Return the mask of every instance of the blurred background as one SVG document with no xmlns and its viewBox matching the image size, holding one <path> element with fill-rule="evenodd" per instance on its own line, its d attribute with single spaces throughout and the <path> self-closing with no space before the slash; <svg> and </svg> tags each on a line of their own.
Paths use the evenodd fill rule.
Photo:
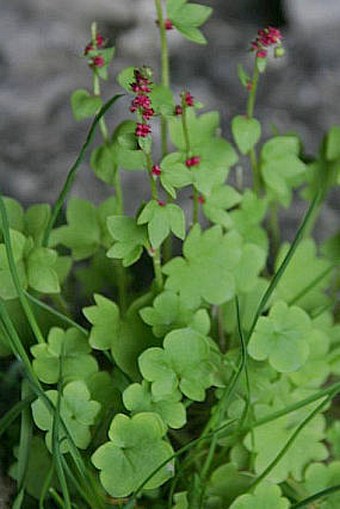
<svg viewBox="0 0 340 509">
<path fill-rule="evenodd" d="M 113 76 L 125 66 L 147 64 L 158 69 L 158 39 L 153 0 L 0 0 L 0 184 L 4 193 L 18 198 L 26 204 L 39 200 L 52 202 L 80 148 L 88 128 L 88 120 L 77 124 L 72 117 L 69 100 L 71 92 L 77 88 L 91 88 L 91 74 L 81 54 L 90 37 L 90 23 L 96 20 L 102 33 L 117 48 L 117 56 L 111 68 L 111 79 L 103 88 L 103 94 L 107 99 L 118 89 Z M 268 70 L 260 85 L 256 116 L 261 120 L 265 119 L 265 134 L 270 135 L 275 127 L 281 133 L 294 130 L 299 133 L 308 154 L 315 154 L 326 130 L 334 123 L 340 124 L 340 0 L 195 0 L 214 7 L 214 14 L 203 30 L 209 41 L 208 46 L 199 46 L 185 40 L 174 31 L 168 32 L 171 51 L 172 83 L 177 91 L 187 87 L 208 108 L 221 111 L 223 134 L 230 139 L 229 122 L 234 115 L 245 112 L 246 95 L 235 76 L 238 61 L 249 67 L 253 58 L 247 50 L 258 29 L 268 24 L 280 27 L 285 36 L 286 57 L 271 62 Z M 99 200 L 111 193 L 85 167 L 76 182 L 74 193 Z M 130 195 L 128 202 L 133 203 L 144 193 L 139 174 L 125 173 L 124 184 Z M 336 221 L 336 196 L 331 196 L 320 222 L 320 232 L 331 231 Z M 302 211 L 299 206 L 285 212 L 287 231 L 294 228 Z M 129 115 L 127 101 L 120 101 L 114 111 L 112 124 Z"/>
</svg>

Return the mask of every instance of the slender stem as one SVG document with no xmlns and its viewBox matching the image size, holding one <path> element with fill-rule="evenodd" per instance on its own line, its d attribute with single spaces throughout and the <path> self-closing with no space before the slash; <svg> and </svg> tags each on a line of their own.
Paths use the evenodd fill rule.
<svg viewBox="0 0 340 509">
<path fill-rule="evenodd" d="M 280 244 L 280 228 L 278 218 L 278 205 L 276 202 L 272 202 L 270 205 L 269 227 L 270 229 L 272 241 L 272 255 L 274 260 L 275 260 Z"/>
<path fill-rule="evenodd" d="M 151 255 L 153 264 L 155 278 L 158 291 L 161 291 L 163 288 L 163 278 L 161 266 L 161 252 L 160 248 L 158 248 L 153 250 Z M 150 183 L 151 193 L 152 199 L 158 201 L 158 194 L 157 185 L 153 176 L 152 173 L 153 162 L 150 153 L 144 152 L 145 154 Z"/>
<path fill-rule="evenodd" d="M 255 61 L 254 70 L 253 74 L 252 83 L 252 87 L 249 93 L 247 105 L 247 115 L 248 119 L 253 118 L 255 105 L 258 86 L 260 74 L 258 68 L 256 60 Z"/>
<path fill-rule="evenodd" d="M 183 132 L 186 148 L 186 156 L 188 159 L 191 155 L 191 147 L 187 122 L 187 117 L 186 113 L 187 111 L 187 107 L 183 99 L 182 104 L 182 116 L 181 114 Z M 193 185 L 193 225 L 198 224 L 199 210 L 199 195 L 197 190 Z"/>
<path fill-rule="evenodd" d="M 162 85 L 168 88 L 170 83 L 169 60 L 168 45 L 167 40 L 166 31 L 164 23 L 163 11 L 162 9 L 161 0 L 155 0 L 155 5 L 157 14 L 161 46 L 161 75 Z M 167 133 L 168 129 L 166 117 L 162 116 L 161 119 L 161 138 L 162 158 L 168 153 L 167 138 Z"/>
<path fill-rule="evenodd" d="M 313 507 L 309 505 L 313 502 L 321 499 L 327 497 L 333 493 L 340 491 L 340 484 L 338 484 L 324 489 L 299 502 L 291 506 L 291 509 L 296 509 L 307 506 L 311 507 Z"/>
<path fill-rule="evenodd" d="M 249 93 L 247 105 L 247 118 L 252 119 L 254 115 L 254 111 L 255 105 L 258 86 L 260 74 L 258 68 L 256 60 L 255 61 L 254 70 L 253 74 L 252 83 L 252 87 Z M 261 189 L 261 178 L 255 148 L 252 148 L 249 153 L 250 160 L 253 173 L 254 187 L 255 193 L 259 196 Z"/>
<path fill-rule="evenodd" d="M 100 79 L 98 74 L 95 68 L 93 70 L 93 89 L 94 95 L 100 97 L 101 95 L 100 83 Z M 107 126 L 104 118 L 102 117 L 99 122 L 99 126 L 105 143 L 109 142 L 109 134 Z M 93 48 L 97 48 L 97 23 L 93 22 L 91 26 L 91 40 Z"/>
</svg>

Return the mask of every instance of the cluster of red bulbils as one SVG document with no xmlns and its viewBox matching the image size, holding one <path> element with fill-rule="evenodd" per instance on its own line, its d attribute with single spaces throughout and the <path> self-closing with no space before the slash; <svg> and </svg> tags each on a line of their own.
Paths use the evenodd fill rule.
<svg viewBox="0 0 340 509">
<path fill-rule="evenodd" d="M 251 44 L 251 50 L 256 52 L 256 56 L 259 58 L 266 58 L 268 53 L 268 48 L 274 46 L 281 49 L 282 35 L 279 29 L 269 26 L 269 27 L 259 30 L 256 38 Z"/>
<path fill-rule="evenodd" d="M 102 35 L 98 33 L 95 38 L 95 42 L 91 41 L 91 42 L 87 44 L 84 50 L 84 55 L 86 56 L 90 54 L 91 52 L 102 49 L 106 46 L 106 41 Z M 105 64 L 105 60 L 103 56 L 101 55 L 95 55 L 90 58 L 89 63 L 90 67 L 99 68 L 103 67 Z"/>
<path fill-rule="evenodd" d="M 151 132 L 151 127 L 148 122 L 153 117 L 155 113 L 152 107 L 151 98 L 149 97 L 152 87 L 152 82 L 150 79 L 150 70 L 147 68 L 134 69 L 134 75 L 135 81 L 130 84 L 131 89 L 136 95 L 131 103 L 130 110 L 133 113 L 137 111 L 140 115 L 143 121 L 137 123 L 135 133 L 137 137 L 147 137 Z"/>
</svg>

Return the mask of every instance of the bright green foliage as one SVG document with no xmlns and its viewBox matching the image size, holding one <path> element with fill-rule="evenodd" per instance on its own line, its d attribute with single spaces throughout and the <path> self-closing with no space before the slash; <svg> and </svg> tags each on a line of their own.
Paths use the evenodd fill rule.
<svg viewBox="0 0 340 509">
<path fill-rule="evenodd" d="M 101 295 L 95 293 L 94 298 L 96 305 L 84 308 L 83 313 L 93 326 L 92 326 L 89 339 L 89 343 L 92 348 L 102 350 L 106 350 L 110 349 L 113 342 L 116 341 L 119 334 L 120 320 L 120 314 L 119 309 L 116 303 Z"/>
<path fill-rule="evenodd" d="M 116 172 L 121 168 L 128 170 L 143 170 L 145 167 L 145 156 L 137 144 L 135 135 L 136 123 L 132 121 L 124 121 L 115 128 L 111 141 L 100 146 L 93 150 L 90 163 L 97 177 L 103 181 L 111 185 L 115 185 Z"/>
<path fill-rule="evenodd" d="M 71 328 L 66 331 L 57 327 L 53 327 L 49 333 L 47 343 L 38 344 L 31 347 L 31 352 L 34 357 L 33 364 L 33 369 L 41 381 L 49 384 L 56 383 L 60 380 L 64 383 L 78 379 L 86 378 L 98 371 L 97 361 L 90 354 L 91 350 L 87 337 L 75 328 Z"/>
<path fill-rule="evenodd" d="M 295 253 L 277 287 L 275 293 L 276 298 L 289 302 L 293 301 L 303 308 L 308 311 L 312 310 L 317 307 L 321 307 L 329 302 L 329 298 L 324 294 L 324 290 L 329 284 L 332 266 L 330 262 L 323 257 L 317 256 L 317 249 L 315 243 L 311 238 L 302 240 Z M 283 244 L 280 251 L 275 265 L 277 269 L 282 262 L 289 248 L 289 244 Z"/>
<path fill-rule="evenodd" d="M 167 15 L 177 29 L 185 38 L 198 44 L 206 44 L 206 39 L 199 29 L 200 26 L 203 25 L 212 13 L 212 8 L 202 5 L 191 3 L 187 3 L 187 0 L 167 0 L 166 7 L 167 5 Z"/>
<path fill-rule="evenodd" d="M 137 358 L 140 353 L 148 347 L 158 343 L 150 333 L 150 329 L 144 324 L 138 314 L 139 309 L 133 310 L 129 310 L 124 318 L 121 318 L 118 307 L 114 302 L 100 295 L 95 294 L 94 298 L 97 305 L 89 307 L 83 309 L 83 313 L 93 326 L 91 330 L 89 341 L 92 347 L 101 350 L 111 349 L 112 356 L 117 365 L 134 380 L 139 378 L 137 363 Z"/>
<path fill-rule="evenodd" d="M 188 509 L 189 507 L 187 497 L 187 492 L 179 492 L 181 493 L 176 493 L 174 496 L 174 500 L 175 504 L 172 509 Z"/>
<path fill-rule="evenodd" d="M 26 235 L 32 237 L 36 245 L 41 244 L 44 232 L 47 226 L 51 213 L 51 209 L 50 205 L 46 204 L 34 204 L 28 208 L 25 214 L 24 221 L 24 230 Z"/>
<path fill-rule="evenodd" d="M 340 126 L 333 126 L 329 131 L 327 136 L 326 143 L 326 158 L 328 161 L 332 161 L 340 159 Z"/>
<path fill-rule="evenodd" d="M 214 223 L 218 224 L 228 229 L 232 226 L 230 215 L 227 210 L 241 203 L 242 197 L 233 187 L 225 185 L 217 186 L 212 189 L 210 195 L 206 196 L 203 208 L 204 213 L 207 218 Z"/>
<path fill-rule="evenodd" d="M 332 425 L 328 430 L 327 434 L 327 438 L 328 442 L 330 442 L 333 457 L 340 460 L 340 421 L 335 421 Z"/>
<path fill-rule="evenodd" d="M 308 336 L 312 331 L 310 319 L 304 311 L 296 306 L 288 307 L 285 302 L 281 301 L 275 304 L 271 309 L 268 317 L 260 317 L 250 340 L 248 347 L 248 352 L 255 360 L 264 360 L 268 358 L 270 364 L 278 371 L 283 373 L 295 371 L 305 364 L 310 352 Z"/>
<path fill-rule="evenodd" d="M 140 257 L 147 242 L 147 234 L 146 227 L 137 224 L 135 219 L 127 216 L 111 216 L 107 218 L 107 226 L 110 233 L 115 242 L 113 246 L 109 250 L 106 255 L 110 258 L 115 258 L 122 259 L 123 266 L 127 267 L 135 263 Z"/>
<path fill-rule="evenodd" d="M 251 190 L 246 189 L 243 195 L 242 201 L 239 208 L 232 210 L 229 214 L 229 220 L 231 223 L 231 229 L 234 229 L 248 242 L 254 243 L 266 251 L 268 248 L 268 239 L 266 231 L 260 225 L 266 215 L 267 207 L 267 203 L 266 199 L 258 198 Z"/>
<path fill-rule="evenodd" d="M 167 87 L 163 85 L 154 85 L 149 96 L 151 100 L 152 106 L 156 114 L 160 114 L 164 116 L 172 116 L 174 112 L 175 105 L 172 91 Z"/>
<path fill-rule="evenodd" d="M 30 442 L 28 462 L 25 474 L 25 485 L 28 494 L 37 499 L 39 499 L 46 477 L 52 465 L 52 457 L 46 448 L 44 441 L 39 436 L 33 436 Z M 18 463 L 16 462 L 10 467 L 10 476 L 16 480 L 17 476 Z M 54 475 L 53 477 L 51 485 L 55 485 L 56 480 Z"/>
<path fill-rule="evenodd" d="M 186 413 L 184 405 L 180 401 L 182 397 L 181 393 L 177 389 L 166 397 L 162 398 L 156 398 L 151 392 L 149 383 L 143 380 L 142 384 L 135 383 L 129 386 L 123 393 L 123 401 L 126 408 L 134 414 L 144 412 L 153 412 L 159 414 L 165 424 L 171 428 L 177 429 L 183 427 L 186 422 Z"/>
<path fill-rule="evenodd" d="M 210 505 L 215 509 L 223 509 L 230 506 L 234 499 L 248 490 L 248 488 L 252 481 L 252 477 L 246 473 L 238 471 L 236 465 L 232 463 L 227 463 L 218 467 L 212 474 L 207 487 L 207 493 Z"/>
<path fill-rule="evenodd" d="M 129 66 L 118 73 L 117 78 L 116 78 L 119 85 L 127 91 L 131 93 L 132 92 L 131 88 L 131 84 L 135 81 L 135 67 L 133 66 Z"/>
<path fill-rule="evenodd" d="M 116 203 L 115 198 L 110 198 L 104 202 L 97 208 L 88 201 L 74 197 L 69 202 L 66 214 L 68 224 L 60 227 L 53 231 L 51 238 L 52 244 L 61 244 L 72 250 L 72 257 L 76 260 L 81 260 L 92 256 L 99 248 L 103 243 L 105 246 L 108 235 L 106 224 L 106 217 L 115 213 Z"/>
<path fill-rule="evenodd" d="M 240 236 L 235 232 L 223 234 L 221 227 L 217 226 L 208 229 L 203 232 L 197 224 L 190 232 L 184 243 L 183 252 L 185 257 L 176 257 L 163 267 L 163 272 L 168 276 L 165 288 L 178 292 L 187 305 L 193 307 L 198 307 L 203 299 L 210 304 L 221 304 L 233 298 L 237 287 L 241 291 L 249 291 L 256 283 L 256 278 L 258 273 L 264 265 L 265 253 L 255 245 L 249 244 L 244 245 Z M 251 258 L 246 258 L 247 254 L 251 254 Z"/>
<path fill-rule="evenodd" d="M 307 336 L 307 338 L 309 345 L 310 354 L 305 364 L 297 371 L 290 373 L 289 377 L 297 387 L 302 386 L 316 388 L 322 385 L 328 378 L 330 374 L 330 365 L 328 355 L 330 344 L 330 339 L 325 332 L 314 328 Z"/>
<path fill-rule="evenodd" d="M 232 133 L 238 148 L 242 154 L 248 154 L 250 150 L 254 147 L 259 140 L 261 136 L 261 125 L 257 119 L 253 118 L 247 118 L 246 116 L 238 115 L 232 119 L 231 127 L 232 129 Z"/>
<path fill-rule="evenodd" d="M 220 124 L 220 118 L 217 111 L 208 112 L 200 115 L 196 115 L 194 108 L 188 108 L 185 113 L 187 122 L 189 143 L 192 151 L 194 152 L 206 143 L 216 136 L 217 130 Z M 169 123 L 169 131 L 172 143 L 181 151 L 186 152 L 187 148 L 185 136 L 184 136 L 182 119 L 178 117 L 173 117 Z M 233 160 L 232 164 L 237 157 L 234 151 L 231 148 L 232 160 Z"/>
<path fill-rule="evenodd" d="M 148 234 L 151 245 L 154 248 L 158 248 L 168 235 L 172 232 L 177 237 L 184 240 L 185 234 L 185 218 L 183 210 L 178 206 L 174 204 L 160 204 L 155 200 L 151 200 L 143 209 L 138 218 L 137 223 L 139 225 L 147 224 Z"/>
<path fill-rule="evenodd" d="M 268 191 L 269 196 L 278 201 L 287 208 L 290 204 L 292 195 L 292 189 L 301 184 L 304 180 L 306 172 L 306 166 L 299 158 L 300 147 L 298 139 L 294 136 L 277 136 L 271 139 L 264 144 L 261 153 L 261 164 L 260 166 L 263 179 Z"/>
<path fill-rule="evenodd" d="M 321 442 L 325 437 L 325 420 L 321 414 L 317 414 L 300 432 L 289 449 L 287 449 L 284 456 L 268 475 L 268 479 L 274 482 L 282 482 L 291 475 L 297 480 L 301 480 L 304 469 L 311 461 L 322 461 L 326 459 L 329 454 L 325 445 Z M 244 443 L 249 451 L 253 451 L 256 455 L 254 467 L 257 475 L 261 474 L 277 455 L 285 445 L 298 425 L 305 419 L 316 405 L 314 404 L 279 418 L 273 421 L 258 427 L 253 430 L 253 436 L 249 433 L 246 437 Z M 264 405 L 256 405 L 255 410 L 257 418 L 267 415 L 282 407 L 282 402 L 275 407 Z"/>
<path fill-rule="evenodd" d="M 34 247 L 32 238 L 27 238 L 21 233 L 15 230 L 11 230 L 10 234 L 14 260 L 20 283 L 23 288 L 31 287 L 39 292 L 46 293 L 59 293 L 60 288 L 56 265 L 58 258 L 56 251 L 47 248 L 39 247 Z M 5 244 L 0 244 L 0 297 L 6 300 L 16 298 L 17 294 L 10 270 Z"/>
<path fill-rule="evenodd" d="M 163 438 L 166 428 L 158 415 L 153 413 L 140 413 L 130 418 L 120 413 L 114 417 L 109 430 L 110 441 L 100 446 L 92 456 L 92 461 L 96 468 L 100 470 L 100 480 L 106 491 L 113 497 L 123 497 L 128 496 L 136 490 L 142 482 L 173 454 L 172 448 Z M 173 475 L 173 464 L 170 459 L 145 485 L 145 489 L 153 489 L 161 485 Z"/>
<path fill-rule="evenodd" d="M 173 292 L 169 291 L 165 291 L 156 297 L 153 303 L 153 307 L 147 307 L 140 310 L 140 314 L 144 322 L 151 326 L 154 334 L 158 337 L 163 337 L 172 330 L 187 326 L 192 328 L 205 335 L 209 333 L 210 327 L 210 320 L 207 311 L 203 309 L 196 311 L 189 307 L 185 301 L 179 296 Z"/>
<path fill-rule="evenodd" d="M 91 439 L 90 426 L 94 424 L 97 416 L 100 410 L 100 404 L 96 401 L 91 400 L 90 393 L 84 381 L 79 380 L 71 382 L 64 387 L 60 402 L 60 416 L 76 446 L 81 449 L 86 449 L 89 444 Z M 52 451 L 52 438 L 53 418 L 52 414 L 43 401 L 40 398 L 32 403 L 32 408 L 33 418 L 36 425 L 40 430 L 47 431 L 45 438 L 46 444 L 49 450 Z M 59 430 L 60 450 L 64 453 L 69 450 L 69 446 L 67 437 L 60 424 Z M 46 397 L 56 406 L 58 398 L 58 392 L 55 390 L 50 390 L 45 392 Z"/>
<path fill-rule="evenodd" d="M 23 233 L 24 225 L 24 212 L 23 208 L 19 202 L 14 199 L 10 197 L 3 197 L 5 207 L 9 225 L 10 229 L 19 231 Z M 0 232 L 2 232 L 2 219 L 0 215 Z"/>
<path fill-rule="evenodd" d="M 86 90 L 82 89 L 77 89 L 79 90 L 74 91 L 71 97 L 71 105 L 74 118 L 78 121 L 91 117 L 93 117 L 102 106 L 102 101 L 101 97 L 92 95 Z"/>
<path fill-rule="evenodd" d="M 211 351 L 208 339 L 200 333 L 189 328 L 184 329 L 179 329 L 171 332 L 165 337 L 163 348 L 152 348 L 148 349 L 141 354 L 139 358 L 139 364 L 140 370 L 143 376 L 147 381 L 152 382 L 151 390 L 153 395 L 158 399 L 170 396 L 178 387 L 184 395 L 195 401 L 203 401 L 205 397 L 205 390 L 214 383 L 213 376 L 214 370 L 214 366 L 212 362 Z"/>
<path fill-rule="evenodd" d="M 98 56 L 102 57 L 104 61 L 104 65 L 100 67 L 97 66 L 94 70 L 94 73 L 98 75 L 101 79 L 106 80 L 108 79 L 108 69 L 109 65 L 113 58 L 115 54 L 115 50 L 114 46 L 109 48 L 95 49 L 89 51 L 86 56 L 89 59 Z"/>
<path fill-rule="evenodd" d="M 183 162 L 183 158 L 182 154 L 176 152 L 167 155 L 163 158 L 160 165 L 161 169 L 160 181 L 164 189 L 174 198 L 176 198 L 176 191 L 175 189 L 184 187 L 190 185 L 193 181 L 192 172 L 187 168 Z"/>
<path fill-rule="evenodd" d="M 288 499 L 282 496 L 281 491 L 279 486 L 273 485 L 266 482 L 259 485 L 252 494 L 245 494 L 238 497 L 233 503 L 230 507 L 230 509 L 288 509 L 290 505 Z"/>
<path fill-rule="evenodd" d="M 308 466 L 305 473 L 305 482 L 303 483 L 303 487 L 307 492 L 309 496 L 316 494 L 318 492 L 330 487 L 335 486 L 340 484 L 340 461 L 336 461 L 326 465 L 319 463 L 314 463 Z M 338 509 L 340 506 L 340 493 L 338 492 L 331 494 L 318 502 L 318 508 L 323 509 Z"/>
</svg>

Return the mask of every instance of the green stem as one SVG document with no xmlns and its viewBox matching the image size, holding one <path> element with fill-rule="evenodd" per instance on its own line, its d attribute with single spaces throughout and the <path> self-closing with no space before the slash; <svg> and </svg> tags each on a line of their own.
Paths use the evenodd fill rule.
<svg viewBox="0 0 340 509">
<path fill-rule="evenodd" d="M 260 74 L 258 68 L 256 60 L 255 59 L 255 63 L 252 81 L 252 87 L 249 93 L 247 104 L 247 118 L 252 119 L 254 115 L 254 111 L 255 105 L 258 86 Z M 254 186 L 254 190 L 258 197 L 261 190 L 261 178 L 255 148 L 252 148 L 249 153 L 249 156 L 253 173 Z"/>
<path fill-rule="evenodd" d="M 308 506 L 313 502 L 324 498 L 327 497 L 333 493 L 340 491 L 340 484 L 338 484 L 324 489 L 297 503 L 292 505 L 290 509 L 300 509 L 300 508 Z"/>
<path fill-rule="evenodd" d="M 186 116 L 187 107 L 184 100 L 182 102 L 182 116 L 181 114 L 183 133 L 185 142 L 186 150 L 186 156 L 188 159 L 191 155 L 191 147 L 187 122 L 187 114 Z M 199 212 L 199 195 L 197 190 L 193 185 L 193 225 L 198 224 Z"/>
<path fill-rule="evenodd" d="M 93 89 L 94 95 L 100 97 L 101 95 L 100 83 L 100 79 L 98 74 L 95 68 L 93 70 Z M 99 125 L 105 143 L 109 142 L 109 134 L 107 126 L 104 118 L 100 118 Z M 93 22 L 91 25 L 91 40 L 93 48 L 97 48 L 97 23 Z"/>
<path fill-rule="evenodd" d="M 161 252 L 160 248 L 158 248 L 153 250 L 151 255 L 152 259 L 157 290 L 160 291 L 163 289 L 163 278 L 161 266 Z M 151 195 L 152 199 L 158 201 L 158 194 L 157 185 L 155 179 L 153 178 L 152 171 L 153 164 L 150 153 L 144 152 L 145 154 L 150 183 L 151 191 Z"/>
<path fill-rule="evenodd" d="M 164 24 L 163 10 L 162 9 L 161 0 L 155 0 L 155 4 L 157 15 L 159 27 L 160 40 L 161 44 L 161 75 L 162 85 L 168 88 L 170 83 L 169 60 L 168 44 L 167 41 L 166 30 Z M 163 115 L 161 118 L 161 138 L 162 158 L 168 153 L 167 138 L 167 130 L 168 132 L 167 120 Z"/>
<path fill-rule="evenodd" d="M 260 74 L 258 68 L 256 60 L 255 59 L 255 63 L 252 81 L 252 87 L 249 93 L 247 104 L 247 116 L 249 119 L 253 118 L 257 92 Z"/>
<path fill-rule="evenodd" d="M 269 229 L 270 228 L 272 243 L 272 254 L 274 261 L 276 258 L 276 256 L 279 249 L 280 243 L 280 228 L 278 218 L 278 205 L 275 201 L 270 204 Z"/>
<path fill-rule="evenodd" d="M 37 341 L 44 344 L 45 340 L 43 334 L 27 300 L 18 274 L 13 252 L 8 217 L 2 195 L 0 192 L 0 214 L 2 221 L 2 227 L 7 257 L 12 279 L 19 299 L 24 312 Z"/>
</svg>

